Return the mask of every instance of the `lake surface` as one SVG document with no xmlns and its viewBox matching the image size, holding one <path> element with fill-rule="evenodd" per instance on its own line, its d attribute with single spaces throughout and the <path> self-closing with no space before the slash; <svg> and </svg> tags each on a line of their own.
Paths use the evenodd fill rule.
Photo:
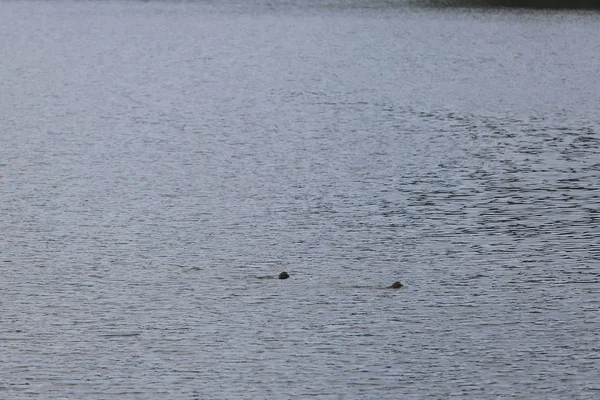
<svg viewBox="0 0 600 400">
<path fill-rule="evenodd" d="M 0 9 L 0 399 L 304 399 L 597 399 L 600 394 L 600 69 L 599 13 L 584 12 L 443 8 L 391 1 L 233 1 L 220 2 L 116 1 L 1 1 Z M 406 285 L 400 290 L 385 289 L 397 279 Z M 270 279 L 282 271 L 290 272 L 288 280 Z"/>
</svg>

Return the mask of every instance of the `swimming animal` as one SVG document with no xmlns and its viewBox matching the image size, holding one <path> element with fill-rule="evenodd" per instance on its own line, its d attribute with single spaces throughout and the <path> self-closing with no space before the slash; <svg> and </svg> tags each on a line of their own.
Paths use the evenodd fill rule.
<svg viewBox="0 0 600 400">
<path fill-rule="evenodd" d="M 403 287 L 404 285 L 399 281 L 397 281 L 393 283 L 389 288 L 398 289 Z"/>
<path fill-rule="evenodd" d="M 279 279 L 285 279 L 289 278 L 289 274 L 288 273 L 284 271 L 285 272 L 281 272 L 278 276 Z"/>
</svg>

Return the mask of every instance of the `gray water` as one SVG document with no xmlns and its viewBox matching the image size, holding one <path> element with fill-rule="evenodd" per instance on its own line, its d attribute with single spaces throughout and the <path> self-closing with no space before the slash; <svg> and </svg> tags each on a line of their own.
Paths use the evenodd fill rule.
<svg viewBox="0 0 600 400">
<path fill-rule="evenodd" d="M 0 2 L 0 399 L 278 399 L 301 398 L 336 399 L 597 399 L 600 395 L 600 64 L 599 13 L 421 7 L 392 1 L 239 1 L 224 2 L 42 1 Z M 292 276 L 288 280 L 264 279 L 285 270 Z M 398 279 L 406 285 L 400 291 L 385 288 Z"/>
</svg>

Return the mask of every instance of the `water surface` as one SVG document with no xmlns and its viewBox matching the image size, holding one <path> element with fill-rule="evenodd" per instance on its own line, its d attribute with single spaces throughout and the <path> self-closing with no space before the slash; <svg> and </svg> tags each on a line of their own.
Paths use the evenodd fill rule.
<svg viewBox="0 0 600 400">
<path fill-rule="evenodd" d="M 122 399 L 127 398 L 308 398 L 339 399 L 446 398 L 593 399 L 599 394 L 600 176 L 598 15 L 594 13 L 420 8 L 400 2 L 309 2 L 1 2 L 0 25 L 0 228 L 0 377 L 0 398 Z M 291 279 L 258 279 L 287 270 Z M 384 289 L 398 279 L 406 284 L 401 290 Z"/>
</svg>

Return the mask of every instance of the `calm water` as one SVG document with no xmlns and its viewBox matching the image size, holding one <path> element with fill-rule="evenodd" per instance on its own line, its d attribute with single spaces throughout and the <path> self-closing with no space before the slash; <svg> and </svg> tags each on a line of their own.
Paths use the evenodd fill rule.
<svg viewBox="0 0 600 400">
<path fill-rule="evenodd" d="M 394 399 L 503 398 L 526 399 L 597 399 L 600 394 L 600 149 L 600 13 L 431 8 L 384 1 L 239 1 L 219 2 L 0 1 L 0 399 L 90 399 Z M 289 280 L 261 279 L 285 270 L 292 275 Z M 406 283 L 402 290 L 384 289 L 397 279 Z"/>
</svg>

